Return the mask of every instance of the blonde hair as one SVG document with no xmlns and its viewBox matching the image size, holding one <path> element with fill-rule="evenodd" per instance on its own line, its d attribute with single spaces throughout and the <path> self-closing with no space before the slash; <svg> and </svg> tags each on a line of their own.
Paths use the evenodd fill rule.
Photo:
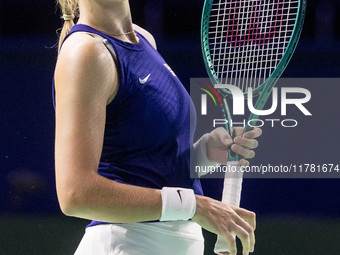
<svg viewBox="0 0 340 255">
<path fill-rule="evenodd" d="M 74 22 L 73 19 L 77 16 L 79 11 L 78 6 L 78 0 L 58 0 L 60 9 L 62 13 L 62 17 L 64 21 L 64 23 L 59 36 L 58 50 L 60 50 L 61 45 L 65 37 L 70 31 L 73 26 L 74 26 Z"/>
</svg>

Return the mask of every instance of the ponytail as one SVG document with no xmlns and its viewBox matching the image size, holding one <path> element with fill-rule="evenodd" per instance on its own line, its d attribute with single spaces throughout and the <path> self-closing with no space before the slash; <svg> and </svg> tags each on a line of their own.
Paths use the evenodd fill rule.
<svg viewBox="0 0 340 255">
<path fill-rule="evenodd" d="M 62 29 L 59 36 L 58 50 L 59 52 L 62 43 L 64 39 L 74 25 L 74 20 L 76 13 L 78 10 L 78 1 L 76 0 L 60 0 L 58 1 L 62 12 L 62 18 L 64 22 Z"/>
</svg>

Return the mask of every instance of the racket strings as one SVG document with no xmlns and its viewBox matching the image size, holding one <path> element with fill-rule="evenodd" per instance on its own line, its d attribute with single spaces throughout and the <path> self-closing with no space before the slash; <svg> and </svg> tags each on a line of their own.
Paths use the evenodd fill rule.
<svg viewBox="0 0 340 255">
<path fill-rule="evenodd" d="M 208 40 L 212 65 L 219 82 L 223 84 L 230 84 L 238 86 L 245 93 L 248 87 L 255 89 L 265 82 L 271 75 L 282 58 L 293 32 L 298 10 L 298 0 L 268 0 L 264 1 L 248 0 L 233 0 L 229 1 L 221 0 L 216 0 L 212 4 L 209 23 Z"/>
</svg>

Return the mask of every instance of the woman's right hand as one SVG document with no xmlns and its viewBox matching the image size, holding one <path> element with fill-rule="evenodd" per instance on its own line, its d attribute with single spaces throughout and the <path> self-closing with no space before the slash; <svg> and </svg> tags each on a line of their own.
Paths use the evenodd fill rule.
<svg viewBox="0 0 340 255">
<path fill-rule="evenodd" d="M 230 250 L 230 255 L 237 255 L 236 241 L 232 234 L 234 234 L 241 240 L 243 248 L 243 255 L 249 254 L 249 252 L 253 252 L 255 243 L 255 237 L 254 232 L 256 225 L 255 213 L 244 209 L 235 207 L 207 197 L 196 195 L 196 212 L 192 220 L 199 224 L 205 229 L 209 231 L 222 236 L 228 245 Z"/>
</svg>

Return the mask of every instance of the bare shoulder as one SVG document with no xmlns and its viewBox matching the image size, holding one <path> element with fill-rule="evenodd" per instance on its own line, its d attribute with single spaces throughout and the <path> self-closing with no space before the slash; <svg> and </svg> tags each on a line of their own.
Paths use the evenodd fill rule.
<svg viewBox="0 0 340 255">
<path fill-rule="evenodd" d="M 98 59 L 98 60 L 105 55 L 106 51 L 102 51 L 105 47 L 100 39 L 93 36 L 87 33 L 78 32 L 71 35 L 64 43 L 61 49 L 59 54 L 58 59 L 64 60 L 64 59 L 76 61 L 80 61 L 86 58 L 92 58 L 93 60 Z"/>
<path fill-rule="evenodd" d="M 87 93 L 98 93 L 112 96 L 117 89 L 115 85 L 115 72 L 112 71 L 117 69 L 110 53 L 103 43 L 101 39 L 92 36 L 86 33 L 75 33 L 66 40 L 59 54 L 55 74 L 56 88 L 71 85 L 81 93 L 83 91 L 87 91 Z"/>
<path fill-rule="evenodd" d="M 79 32 L 73 34 L 66 40 L 61 49 L 58 57 L 57 66 L 57 70 L 58 67 L 71 69 L 75 68 L 79 71 L 86 69 L 89 65 L 92 69 L 97 70 L 101 70 L 102 65 L 106 65 L 109 63 L 107 61 L 111 59 L 111 56 L 109 52 L 106 48 L 101 39 L 93 36 L 87 33 L 83 33 Z"/>
<path fill-rule="evenodd" d="M 133 26 L 134 30 L 135 30 L 144 36 L 151 44 L 156 50 L 157 48 L 156 43 L 154 38 L 151 33 L 139 26 L 135 24 L 133 24 Z"/>
</svg>

